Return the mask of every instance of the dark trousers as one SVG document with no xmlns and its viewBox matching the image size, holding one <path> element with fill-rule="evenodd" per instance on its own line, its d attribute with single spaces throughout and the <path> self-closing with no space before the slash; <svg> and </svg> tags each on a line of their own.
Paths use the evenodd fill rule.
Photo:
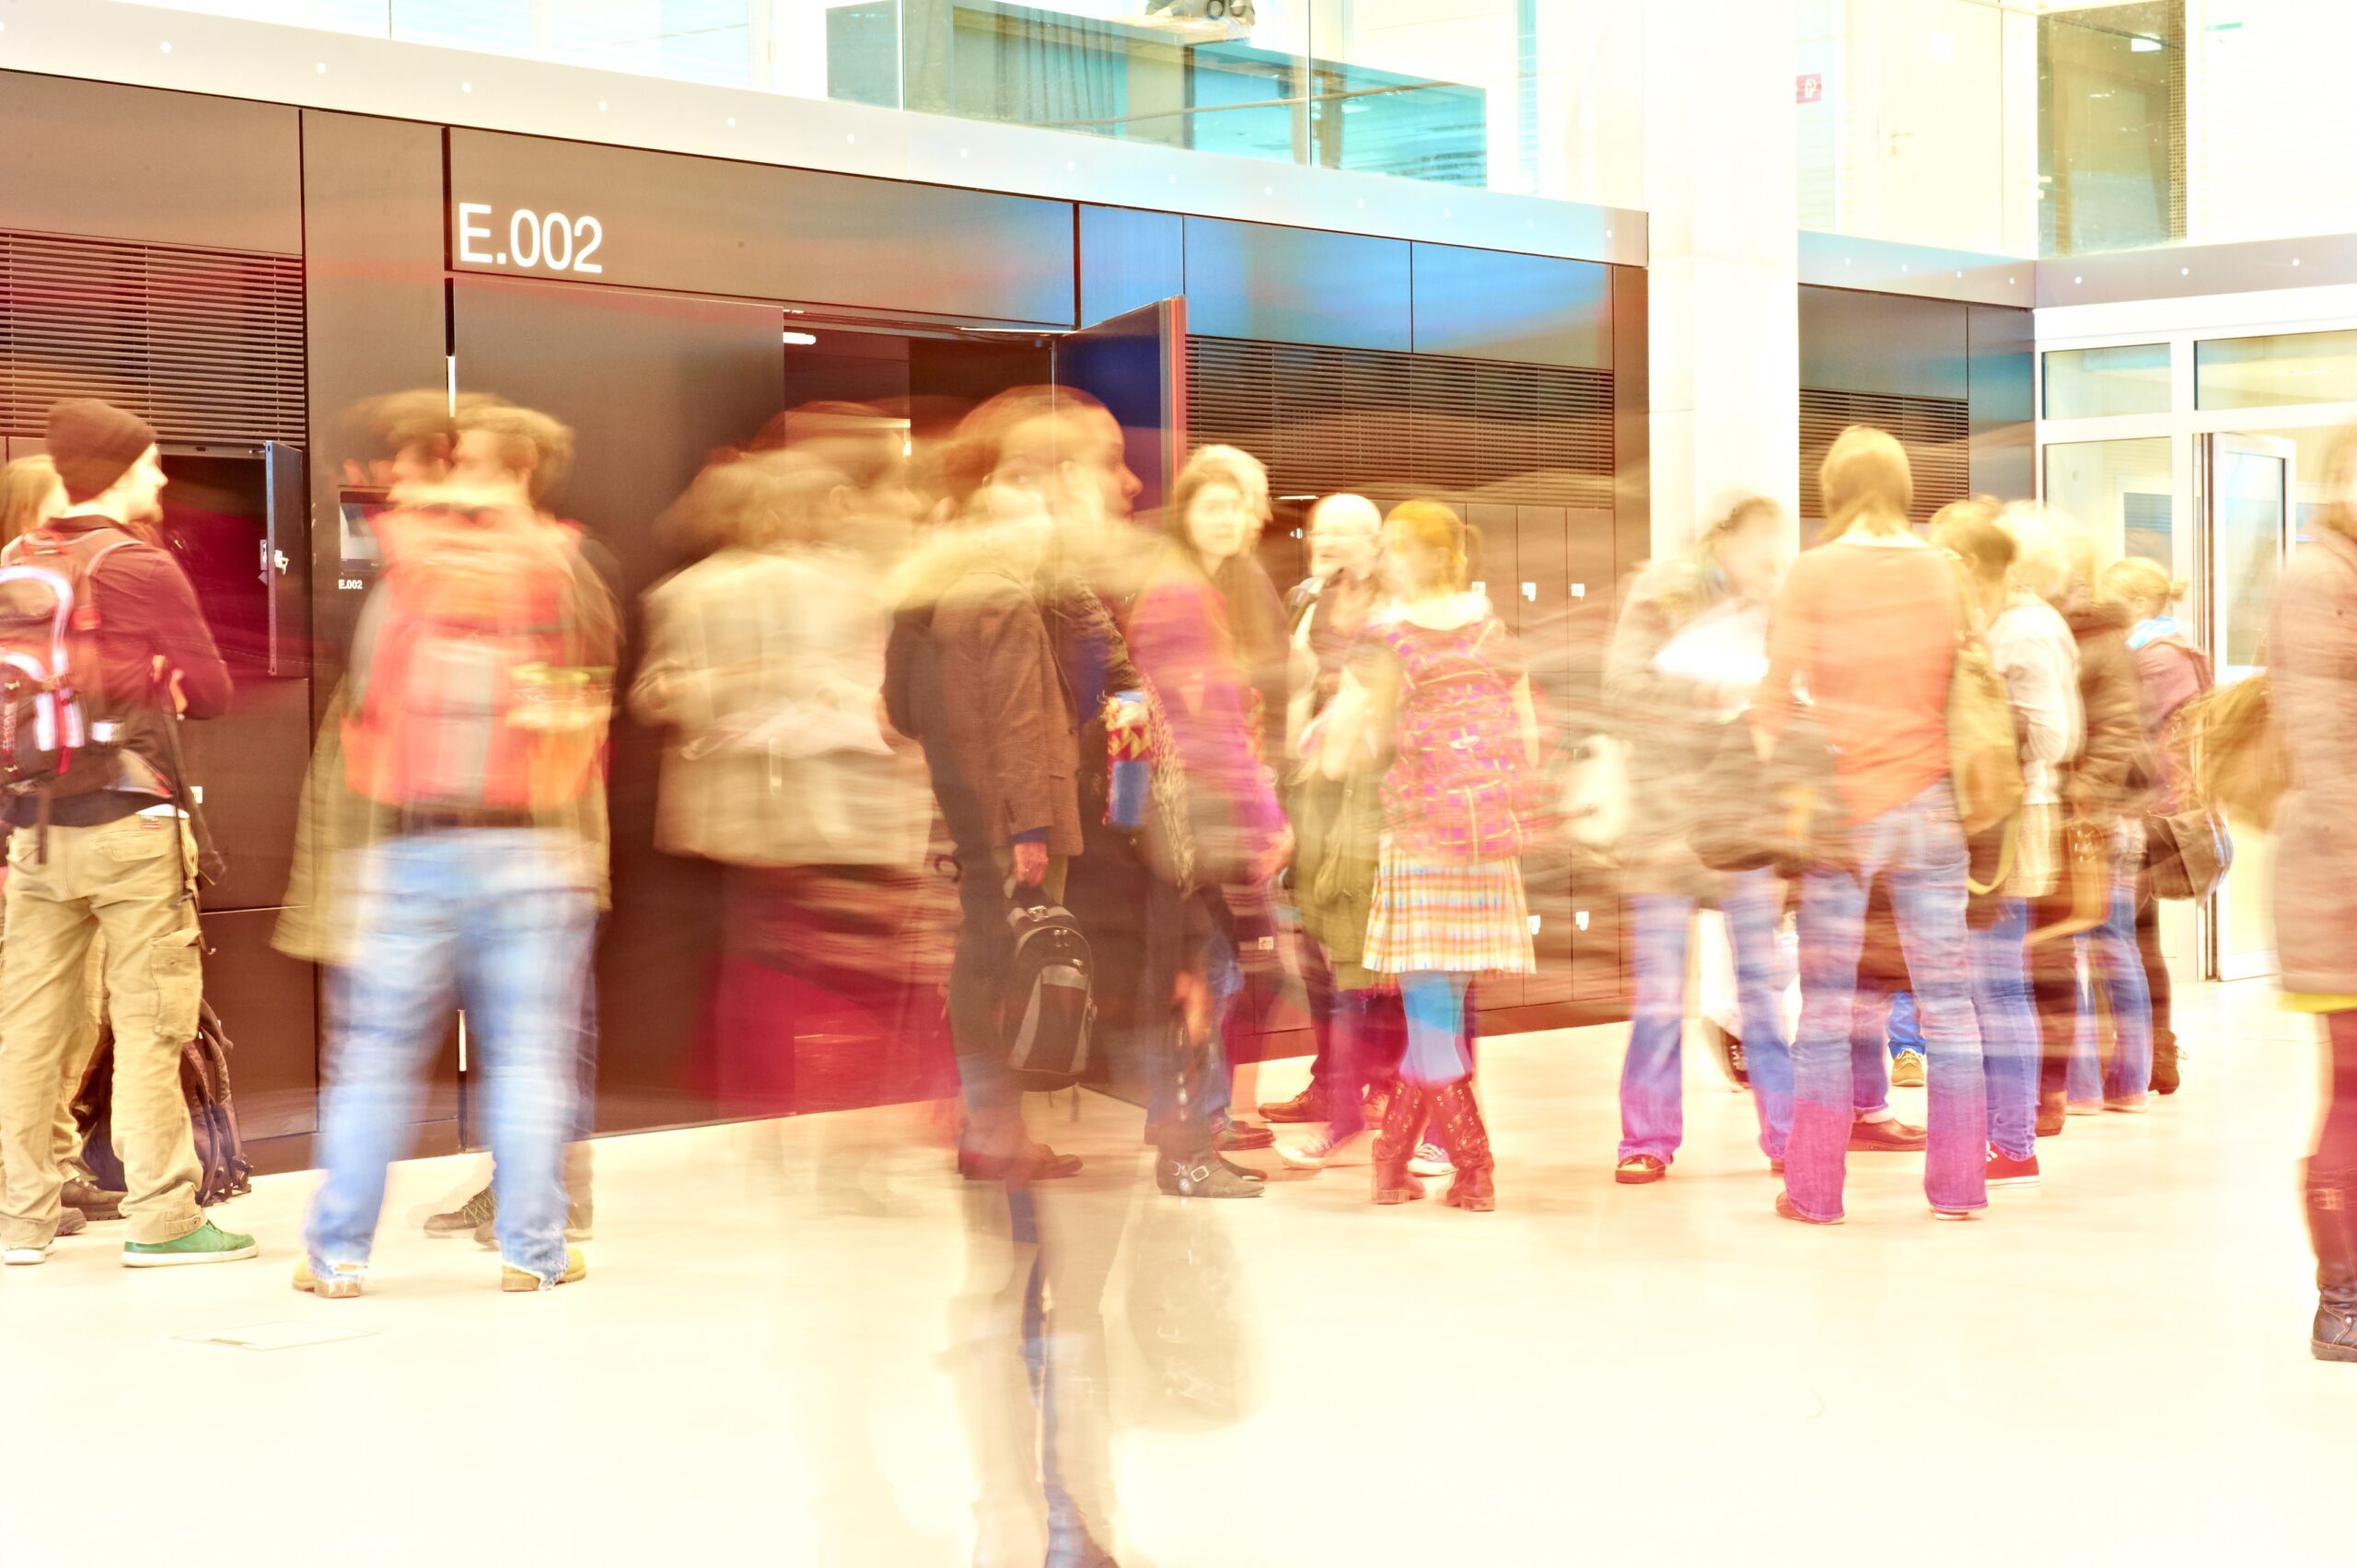
<svg viewBox="0 0 2357 1568">
<path fill-rule="evenodd" d="M 2154 897 L 2148 878 L 2140 878 L 2135 924 L 2137 945 L 2150 995 L 2156 1074 L 2164 1062 L 2173 1074 L 2177 1057 L 2177 1040 L 2173 1030 L 2171 981 L 2158 940 L 2158 900 Z"/>
<path fill-rule="evenodd" d="M 2026 948 L 2031 997 L 2038 1017 L 2041 1050 L 2039 1086 L 2041 1098 L 2065 1096 L 2069 1065 L 2076 1045 L 2076 1030 L 2081 999 L 2074 939 L 2056 936 Z M 2030 902 L 2029 925 L 2032 930 L 2067 919 L 2073 912 L 2072 895 L 2067 883 L 2056 891 Z"/>
</svg>

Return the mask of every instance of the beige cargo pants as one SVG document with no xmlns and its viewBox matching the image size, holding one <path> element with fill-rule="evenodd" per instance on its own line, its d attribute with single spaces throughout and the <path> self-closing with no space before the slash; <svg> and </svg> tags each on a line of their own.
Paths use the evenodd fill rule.
<svg viewBox="0 0 2357 1568">
<path fill-rule="evenodd" d="M 63 1181 L 91 1180 L 92 1177 L 82 1158 L 81 1141 L 71 1105 L 97 1048 L 104 997 L 104 941 L 94 941 L 86 967 L 85 1005 L 63 1060 L 58 1109 L 52 1135 L 52 1153 Z M 0 895 L 0 956 L 5 956 L 6 899 Z M 5 1053 L 5 1041 L 0 1040 L 0 1053 Z"/>
<path fill-rule="evenodd" d="M 182 825 L 170 818 L 134 816 L 95 828 L 51 826 L 44 861 L 36 830 L 19 830 L 11 840 L 4 950 L 0 950 L 0 1246 L 41 1246 L 54 1235 L 61 1211 L 60 1099 L 77 1085 L 89 1051 L 88 966 L 94 945 L 103 939 L 106 1001 L 115 1040 L 113 1134 L 125 1170 L 128 1240 L 145 1244 L 168 1243 L 204 1223 L 195 1199 L 201 1176 L 180 1080 L 180 1053 L 195 1032 L 203 993 L 195 907 L 184 900 L 183 855 L 193 855 Z"/>
</svg>

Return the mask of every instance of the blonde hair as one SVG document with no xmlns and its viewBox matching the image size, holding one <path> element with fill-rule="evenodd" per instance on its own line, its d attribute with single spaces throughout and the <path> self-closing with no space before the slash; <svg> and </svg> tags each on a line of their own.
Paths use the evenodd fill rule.
<svg viewBox="0 0 2357 1568">
<path fill-rule="evenodd" d="M 1857 526 L 1873 534 L 1894 535 L 1907 532 L 1913 497 L 1911 468 L 1901 443 L 1886 432 L 1864 424 L 1845 428 L 1828 452 L 1819 471 L 1820 491 L 1828 518 L 1823 539 L 1837 539 Z"/>
<path fill-rule="evenodd" d="M 2105 601 L 2156 614 L 2165 610 L 2182 598 L 2189 586 L 2181 579 L 2173 579 L 2165 568 L 2147 558 L 2129 557 L 2119 560 L 2103 572 L 2099 585 L 2100 596 Z"/>
<path fill-rule="evenodd" d="M 32 455 L 8 463 L 0 471 L 0 547 L 45 523 L 61 509 L 64 499 L 61 482 L 52 460 L 45 455 Z"/>
<path fill-rule="evenodd" d="M 1469 575 L 1470 529 L 1449 506 L 1434 501 L 1411 500 L 1393 508 L 1385 520 L 1386 532 L 1397 529 L 1420 547 L 1437 552 L 1442 560 L 1441 585 L 1459 591 L 1467 586 Z"/>
</svg>

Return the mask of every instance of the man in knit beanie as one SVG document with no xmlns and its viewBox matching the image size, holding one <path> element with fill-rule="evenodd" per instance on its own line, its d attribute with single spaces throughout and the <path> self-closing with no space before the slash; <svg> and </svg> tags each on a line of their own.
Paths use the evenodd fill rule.
<svg viewBox="0 0 2357 1568">
<path fill-rule="evenodd" d="M 14 1266 L 44 1262 L 62 1222 L 62 1181 L 51 1144 L 59 1086 L 86 998 L 85 958 L 103 939 L 108 1012 L 115 1044 L 113 1135 L 125 1169 L 123 1264 L 142 1268 L 252 1258 L 255 1239 L 213 1226 L 196 1201 L 203 1176 L 179 1079 L 181 1051 L 197 1030 L 203 982 L 182 805 L 190 781 L 179 776 L 170 725 L 226 711 L 232 683 L 186 575 L 153 538 L 166 481 L 155 431 L 137 417 L 93 399 L 57 403 L 48 420 L 47 445 L 67 494 L 66 510 L 15 546 L 20 561 L 69 580 L 75 604 L 72 678 L 90 707 L 94 739 L 52 776 L 16 781 L 3 798 L 12 835 L 0 977 L 0 1262 Z"/>
<path fill-rule="evenodd" d="M 47 423 L 47 448 L 66 492 L 69 507 L 84 505 L 116 486 L 144 459 L 156 457 L 158 437 L 153 428 L 135 415 L 94 398 L 64 401 L 52 405 Z M 154 520 L 152 514 L 162 487 L 159 460 L 154 494 L 146 497 L 151 516 L 124 518 L 136 524 Z"/>
</svg>

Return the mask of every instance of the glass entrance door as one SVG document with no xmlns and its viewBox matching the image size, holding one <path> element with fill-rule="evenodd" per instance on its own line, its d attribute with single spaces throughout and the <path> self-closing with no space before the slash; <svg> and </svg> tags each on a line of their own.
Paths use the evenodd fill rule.
<svg viewBox="0 0 2357 1568">
<path fill-rule="evenodd" d="M 2221 686 L 2248 678 L 2263 669 L 2265 627 L 2293 538 L 2295 447 L 2285 439 L 2221 432 L 2204 438 L 2203 492 L 2206 516 L 2201 567 L 2201 612 L 2205 639 Z M 2270 915 L 2273 845 L 2265 835 L 2245 834 L 2237 841 L 2235 865 L 2212 903 L 2204 926 L 2208 973 L 2219 980 L 2256 979 L 2277 970 Z"/>
</svg>

